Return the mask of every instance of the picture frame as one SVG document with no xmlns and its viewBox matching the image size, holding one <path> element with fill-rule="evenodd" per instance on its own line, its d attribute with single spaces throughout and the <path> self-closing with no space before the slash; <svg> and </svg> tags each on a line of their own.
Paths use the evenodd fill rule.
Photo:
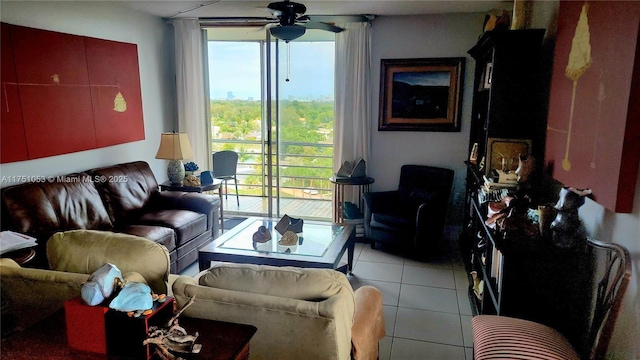
<svg viewBox="0 0 640 360">
<path fill-rule="evenodd" d="M 460 132 L 460 120 L 465 58 L 461 57 L 447 58 L 391 59 L 382 59 L 381 64 L 379 118 L 378 131 L 415 131 Z"/>
<path fill-rule="evenodd" d="M 488 161 L 485 170 L 485 174 L 488 175 L 492 169 L 502 170 L 506 167 L 505 171 L 514 171 L 518 166 L 519 155 L 526 156 L 531 155 L 532 145 L 532 139 L 517 139 L 495 138 L 489 138 L 487 151 Z"/>
<path fill-rule="evenodd" d="M 477 163 L 478 151 L 478 144 L 477 142 L 473 144 L 472 149 L 470 153 L 469 160 L 470 163 L 475 164 Z"/>
</svg>

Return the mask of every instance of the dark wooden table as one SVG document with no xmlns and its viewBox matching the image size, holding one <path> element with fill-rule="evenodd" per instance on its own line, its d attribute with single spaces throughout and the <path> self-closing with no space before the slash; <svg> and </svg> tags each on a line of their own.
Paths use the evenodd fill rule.
<svg viewBox="0 0 640 360">
<path fill-rule="evenodd" d="M 178 183 L 173 183 L 169 181 L 166 181 L 158 185 L 162 191 L 175 191 L 192 192 L 196 192 L 201 193 L 205 191 L 212 191 L 217 190 L 220 198 L 220 221 L 221 231 L 224 231 L 223 209 L 222 190 L 221 183 L 222 185 L 223 180 L 214 178 L 213 183 L 209 184 L 204 184 L 200 186 L 186 186 L 182 184 Z"/>
<path fill-rule="evenodd" d="M 61 359 L 80 359 L 93 360 L 116 359 L 127 359 L 127 357 L 111 356 L 73 350 L 67 344 L 64 310 L 62 309 L 44 320 L 25 330 L 17 332 L 2 340 L 0 344 L 0 358 L 5 359 L 23 360 L 42 359 L 56 360 Z M 191 334 L 197 331 L 200 335 L 197 342 L 203 345 L 201 353 L 193 358 L 200 360 L 241 360 L 248 359 L 249 351 L 249 342 L 257 330 L 254 326 L 200 319 L 181 317 L 179 323 Z"/>
<path fill-rule="evenodd" d="M 28 263 L 35 258 L 36 252 L 34 248 L 25 248 L 17 250 L 11 251 L 2 255 L 1 258 L 8 258 L 14 260 L 18 264 L 22 266 Z"/>
</svg>

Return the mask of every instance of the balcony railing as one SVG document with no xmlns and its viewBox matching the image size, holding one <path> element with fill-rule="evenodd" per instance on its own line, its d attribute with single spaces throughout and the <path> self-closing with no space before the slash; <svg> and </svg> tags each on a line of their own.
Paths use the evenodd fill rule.
<svg viewBox="0 0 640 360">
<path fill-rule="evenodd" d="M 273 151 L 273 163 L 275 167 L 273 171 L 274 183 L 274 190 L 279 189 L 281 198 L 286 198 L 325 201 L 330 201 L 332 197 L 332 185 L 329 180 L 332 175 L 332 144 L 320 143 L 288 142 L 280 142 L 279 148 L 281 152 L 278 157 L 277 150 Z M 239 155 L 237 175 L 238 181 L 238 191 L 240 195 L 249 196 L 267 197 L 268 193 L 266 143 L 259 140 L 230 140 L 216 139 L 212 141 L 212 151 L 229 150 L 235 150 Z M 279 178 L 279 184 L 275 181 Z"/>
</svg>

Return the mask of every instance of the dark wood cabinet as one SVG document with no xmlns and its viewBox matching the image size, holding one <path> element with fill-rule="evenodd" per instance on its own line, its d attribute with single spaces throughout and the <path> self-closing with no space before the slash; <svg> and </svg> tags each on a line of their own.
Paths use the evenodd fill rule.
<svg viewBox="0 0 640 360">
<path fill-rule="evenodd" d="M 468 52 L 476 61 L 469 147 L 469 156 L 477 143 L 477 158 L 476 162 L 479 166 L 484 158 L 484 167 L 478 168 L 486 173 L 491 167 L 491 159 L 495 160 L 499 154 L 491 152 L 491 140 L 528 140 L 531 144 L 530 153 L 521 155 L 533 155 L 541 164 L 544 153 L 544 139 L 546 128 L 546 96 L 541 86 L 543 82 L 541 68 L 542 41 L 544 33 L 544 29 L 532 29 L 496 32 L 486 32 Z M 509 159 L 511 169 L 517 168 L 517 159 L 512 159 L 513 154 L 505 154 Z"/>
<path fill-rule="evenodd" d="M 523 30 L 485 33 L 469 52 L 476 61 L 472 114 L 466 182 L 466 203 L 463 234 L 460 240 L 461 249 L 469 275 L 469 295 L 473 314 L 495 314 L 528 319 L 554 327 L 577 343 L 588 320 L 582 317 L 589 305 L 589 280 L 583 275 L 590 273 L 588 255 L 583 248 L 561 248 L 554 246 L 550 238 L 517 231 L 506 234 L 487 225 L 488 207 L 491 201 L 482 190 L 485 182 L 484 175 L 497 165 L 491 162 L 492 141 L 498 140 L 518 142 L 526 141 L 538 165 L 536 171 L 541 174 L 541 165 L 544 154 L 544 139 L 546 124 L 546 99 L 540 85 L 544 82 L 541 70 L 541 49 L 544 30 Z M 510 190 L 509 196 L 531 199 L 530 208 L 536 207 L 544 187 L 536 178 L 534 183 Z M 478 148 L 476 162 L 471 159 L 474 148 Z M 517 166 L 517 160 L 507 165 L 513 171 Z M 478 282 L 482 282 L 482 293 L 478 292 Z"/>
</svg>

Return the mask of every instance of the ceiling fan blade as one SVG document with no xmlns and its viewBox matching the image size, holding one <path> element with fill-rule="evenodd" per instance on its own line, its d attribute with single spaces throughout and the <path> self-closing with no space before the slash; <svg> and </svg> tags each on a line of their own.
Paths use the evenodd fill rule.
<svg viewBox="0 0 640 360">
<path fill-rule="evenodd" d="M 330 24 L 319 22 L 313 22 L 312 21 L 302 24 L 302 25 L 309 29 L 317 29 L 334 32 L 335 33 L 339 33 L 343 31 L 344 31 L 344 29 Z"/>
<path fill-rule="evenodd" d="M 302 15 L 304 16 L 301 16 L 297 18 L 296 17 L 296 22 L 306 22 L 310 21 L 310 17 L 306 15 Z"/>
<path fill-rule="evenodd" d="M 366 22 L 370 21 L 372 16 L 358 15 L 309 15 L 310 20 L 316 22 L 330 23 L 351 22 Z"/>
</svg>

